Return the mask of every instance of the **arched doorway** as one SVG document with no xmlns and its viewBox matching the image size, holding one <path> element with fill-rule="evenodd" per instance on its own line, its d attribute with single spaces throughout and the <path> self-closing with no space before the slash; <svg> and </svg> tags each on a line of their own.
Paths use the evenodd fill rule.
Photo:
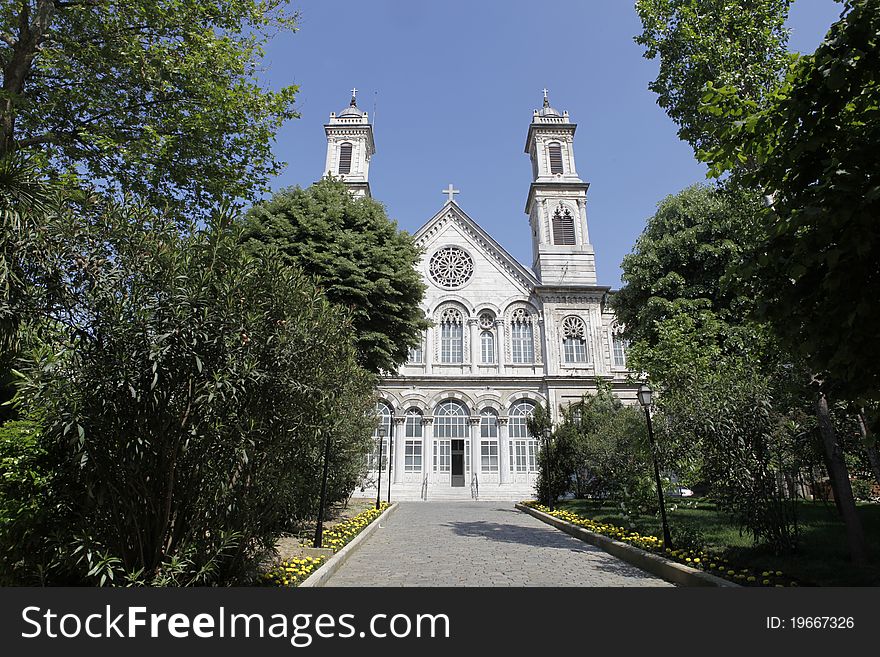
<svg viewBox="0 0 880 657">
<path fill-rule="evenodd" d="M 435 411 L 434 418 L 438 472 L 442 474 L 448 472 L 450 476 L 450 484 L 454 487 L 465 487 L 466 473 L 469 469 L 470 444 L 467 421 L 469 415 L 467 409 L 459 402 L 450 400 L 440 403 Z"/>
</svg>

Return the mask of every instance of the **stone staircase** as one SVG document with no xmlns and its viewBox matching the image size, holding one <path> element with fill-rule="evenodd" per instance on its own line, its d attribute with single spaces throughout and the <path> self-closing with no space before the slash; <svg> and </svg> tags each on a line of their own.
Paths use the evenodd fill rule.
<svg viewBox="0 0 880 657">
<path fill-rule="evenodd" d="M 531 486 L 526 484 L 507 484 L 501 485 L 494 483 L 480 485 L 476 497 L 470 485 L 460 487 L 442 486 L 429 484 L 426 492 L 423 484 L 403 483 L 392 484 L 391 493 L 391 501 L 426 501 L 430 502 L 439 501 L 519 501 L 534 498 L 534 492 Z M 356 493 L 358 497 L 375 497 L 376 490 L 368 488 L 361 492 Z M 383 481 L 381 500 L 387 499 L 388 491 Z"/>
</svg>

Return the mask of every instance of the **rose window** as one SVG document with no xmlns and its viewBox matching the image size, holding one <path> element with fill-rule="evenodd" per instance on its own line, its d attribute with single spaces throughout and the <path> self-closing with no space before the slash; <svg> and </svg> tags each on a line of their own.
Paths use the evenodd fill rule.
<svg viewBox="0 0 880 657">
<path fill-rule="evenodd" d="M 473 261 L 465 251 L 455 246 L 448 246 L 440 249 L 433 254 L 429 263 L 429 271 L 432 278 L 440 287 L 449 288 L 460 287 L 469 281 L 473 273 L 474 268 Z"/>
<path fill-rule="evenodd" d="M 565 338 L 585 339 L 586 335 L 586 330 L 583 321 L 579 318 L 570 316 L 565 318 L 562 323 L 562 331 Z"/>
</svg>

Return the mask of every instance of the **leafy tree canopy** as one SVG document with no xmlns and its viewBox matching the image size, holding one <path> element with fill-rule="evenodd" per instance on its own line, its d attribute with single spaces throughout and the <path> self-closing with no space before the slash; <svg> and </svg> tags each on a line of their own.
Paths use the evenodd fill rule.
<svg viewBox="0 0 880 657">
<path fill-rule="evenodd" d="M 409 348 L 419 344 L 422 331 L 428 327 L 420 305 L 425 288 L 415 268 L 419 260 L 420 253 L 409 234 L 398 230 L 395 223 L 388 218 L 381 204 L 369 198 L 354 199 L 343 182 L 326 178 L 306 189 L 295 188 L 282 191 L 250 210 L 245 221 L 243 239 L 254 249 L 277 248 L 286 260 L 319 279 L 328 299 L 351 310 L 361 362 L 368 370 L 393 372 L 406 360 Z"/>
<path fill-rule="evenodd" d="M 36 512 L 17 513 L 11 525 L 0 527 L 0 552 L 18 563 L 23 582 L 61 583 L 220 584 L 244 581 L 293 521 L 312 516 L 317 508 L 325 431 L 333 436 L 328 501 L 346 500 L 359 480 L 373 422 L 374 378 L 359 366 L 347 312 L 327 300 L 310 279 L 272 253 L 252 254 L 240 244 L 240 227 L 225 216 L 181 236 L 177 224 L 140 207 L 85 201 L 66 221 L 45 223 L 60 256 L 61 302 L 44 309 L 44 322 L 24 324 L 17 399 L 24 417 L 39 419 L 40 474 L 49 477 Z M 15 498 L 0 503 L 0 514 L 19 507 L 17 488 L 8 490 Z M 37 549 L 18 537 L 41 536 Z M 14 453 L 0 439 L 0 460 Z"/>
<path fill-rule="evenodd" d="M 762 236 L 743 273 L 756 287 L 758 317 L 767 319 L 789 349 L 804 356 L 815 372 L 829 372 L 843 395 L 852 399 L 880 396 L 880 344 L 876 338 L 880 317 L 876 291 L 880 288 L 880 160 L 877 156 L 880 130 L 880 4 L 877 0 L 848 1 L 844 17 L 834 25 L 815 53 L 796 62 L 767 105 L 759 105 L 730 86 L 712 85 L 704 98 L 706 112 L 721 121 L 716 140 L 719 146 L 704 156 L 717 176 L 730 170 L 748 184 L 763 190 L 774 203 L 764 211 Z M 757 162 L 757 167 L 743 170 L 742 162 Z"/>
<path fill-rule="evenodd" d="M 786 48 L 788 33 L 784 26 L 792 0 L 637 0 L 636 6 L 644 31 L 634 40 L 645 48 L 645 57 L 649 59 L 659 58 L 660 67 L 657 78 L 649 84 L 649 89 L 658 94 L 658 103 L 679 127 L 679 136 L 697 151 L 715 145 L 711 135 L 719 121 L 717 117 L 701 113 L 699 109 L 705 85 L 710 81 L 733 87 L 744 97 L 760 103 L 768 90 L 774 87 L 787 63 Z"/>
<path fill-rule="evenodd" d="M 0 157 L 15 150 L 34 153 L 57 174 L 77 174 L 111 190 L 135 194 L 157 207 L 192 214 L 194 207 L 206 213 L 222 198 L 251 198 L 281 166 L 269 149 L 276 130 L 283 120 L 296 116 L 292 108 L 295 85 L 271 92 L 260 85 L 257 75 L 263 45 L 273 31 L 293 29 L 295 17 L 284 14 L 282 0 L 24 0 L 5 3 L 0 13 Z"/>
<path fill-rule="evenodd" d="M 727 278 L 732 266 L 740 262 L 746 245 L 753 239 L 754 221 L 759 209 L 750 193 L 717 189 L 702 185 L 696 185 L 665 198 L 639 238 L 632 252 L 625 257 L 622 264 L 624 285 L 612 300 L 618 318 L 624 325 L 631 340 L 653 346 L 660 340 L 660 326 L 665 320 L 687 314 L 693 319 L 707 312 L 718 320 L 737 325 L 744 323 L 751 301 Z"/>
</svg>

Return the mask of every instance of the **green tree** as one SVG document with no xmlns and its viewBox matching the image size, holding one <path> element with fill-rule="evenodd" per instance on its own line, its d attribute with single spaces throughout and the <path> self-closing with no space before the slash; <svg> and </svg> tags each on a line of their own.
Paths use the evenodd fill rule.
<svg viewBox="0 0 880 657">
<path fill-rule="evenodd" d="M 647 427 L 644 416 L 639 408 L 624 405 L 613 393 L 608 385 L 600 385 L 594 395 L 585 395 L 581 402 L 566 409 L 560 432 L 571 434 L 581 471 L 575 475 L 580 478 L 585 493 L 596 497 L 615 500 L 623 511 L 627 515 L 657 511 L 657 497 L 647 436 Z"/>
<path fill-rule="evenodd" d="M 661 201 L 631 253 L 625 256 L 622 263 L 623 288 L 611 298 L 613 306 L 630 339 L 648 347 L 656 344 L 661 323 L 682 314 L 694 317 L 707 312 L 727 323 L 738 325 L 747 322 L 751 299 L 728 277 L 732 267 L 740 262 L 747 247 L 753 239 L 754 223 L 760 210 L 752 195 L 746 192 L 713 188 L 705 185 L 694 185 Z"/>
<path fill-rule="evenodd" d="M 690 144 L 696 152 L 717 145 L 713 134 L 720 121 L 718 117 L 700 112 L 701 99 L 708 82 L 734 87 L 742 97 L 761 103 L 768 91 L 774 88 L 785 68 L 788 60 L 786 49 L 788 32 L 784 26 L 792 0 L 636 0 L 636 10 L 642 22 L 643 32 L 634 39 L 645 48 L 645 57 L 649 59 L 659 58 L 659 70 L 657 78 L 649 84 L 649 89 L 658 95 L 657 102 L 679 127 L 679 137 Z"/>
<path fill-rule="evenodd" d="M 18 150 L 36 155 L 57 174 L 75 174 L 107 189 L 135 194 L 155 206 L 192 217 L 194 210 L 205 214 L 222 199 L 253 197 L 280 168 L 269 147 L 280 122 L 296 115 L 292 108 L 295 85 L 271 92 L 260 85 L 258 65 L 266 41 L 274 31 L 293 29 L 295 17 L 285 15 L 282 0 L 24 0 L 5 3 L 0 13 L 0 157 Z"/>
<path fill-rule="evenodd" d="M 345 499 L 356 485 L 371 432 L 374 378 L 357 364 L 350 321 L 345 311 L 328 301 L 309 278 L 268 250 L 255 256 L 242 247 L 239 224 L 220 216 L 203 230 L 181 234 L 176 223 L 134 206 L 99 203 L 79 205 L 58 241 L 65 296 L 48 310 L 40 333 L 26 334 L 19 362 L 18 402 L 27 417 L 42 418 L 39 446 L 47 455 L 49 530 L 32 562 L 49 564 L 43 574 L 45 583 L 227 583 L 243 581 L 286 528 L 317 511 L 324 431 L 334 431 L 329 502 Z"/>
<path fill-rule="evenodd" d="M 880 233 L 876 220 L 880 204 L 876 145 L 880 139 L 880 84 L 878 46 L 880 31 L 880 3 L 876 0 L 847 1 L 844 14 L 814 53 L 795 62 L 768 104 L 759 105 L 727 86 L 712 85 L 704 97 L 706 113 L 720 118 L 716 149 L 702 155 L 717 176 L 728 170 L 751 186 L 764 190 L 769 201 L 760 238 L 744 274 L 756 280 L 757 314 L 768 321 L 788 349 L 804 358 L 815 373 L 818 392 L 815 405 L 832 482 L 846 526 L 852 557 L 858 563 L 867 558 L 863 533 L 854 503 L 846 464 L 830 413 L 829 395 L 860 402 L 880 399 L 880 361 L 875 328 L 880 319 L 873 290 L 880 284 Z M 756 166 L 743 169 L 742 162 L 755 162 Z"/>
<path fill-rule="evenodd" d="M 797 472 L 803 460 L 785 441 L 790 437 L 778 427 L 788 421 L 789 408 L 776 397 L 780 389 L 786 390 L 774 377 L 766 374 L 765 365 L 750 358 L 723 355 L 709 367 L 694 369 L 687 384 L 665 388 L 657 401 L 659 413 L 656 422 L 665 450 L 678 456 L 689 450 L 699 454 L 697 461 L 699 481 L 707 483 L 710 497 L 759 543 L 767 545 L 777 553 L 791 552 L 797 547 L 797 529 L 794 500 L 787 495 L 784 475 Z M 788 376 L 786 369 L 780 369 L 780 376 Z"/>
<path fill-rule="evenodd" d="M 828 373 L 836 394 L 854 400 L 880 398 L 880 347 L 876 338 L 880 317 L 875 290 L 880 288 L 880 231 L 876 219 L 880 210 L 879 165 L 875 150 L 880 139 L 880 36 L 880 3 L 874 0 L 847 3 L 845 17 L 833 25 L 826 38 L 813 55 L 801 58 L 790 70 L 782 87 L 773 95 L 770 104 L 764 107 L 738 95 L 735 89 L 716 85 L 705 95 L 706 111 L 724 122 L 718 133 L 719 147 L 705 157 L 717 175 L 730 170 L 772 198 L 772 206 L 762 214 L 762 231 L 742 275 L 754 281 L 758 316 L 768 321 L 787 348 L 805 358 L 815 372 Z M 742 173 L 740 163 L 745 160 L 758 162 L 757 168 Z"/>
<path fill-rule="evenodd" d="M 268 246 L 279 250 L 286 260 L 316 277 L 330 300 L 351 310 L 362 364 L 372 372 L 393 372 L 406 360 L 409 348 L 419 345 L 422 332 L 428 325 L 420 306 L 425 288 L 415 268 L 421 255 L 409 234 L 398 230 L 396 224 L 388 218 L 381 204 L 369 198 L 354 199 L 342 182 L 326 178 L 304 190 L 298 187 L 279 192 L 269 200 L 258 204 L 248 211 L 242 238 L 257 252 Z"/>
</svg>

